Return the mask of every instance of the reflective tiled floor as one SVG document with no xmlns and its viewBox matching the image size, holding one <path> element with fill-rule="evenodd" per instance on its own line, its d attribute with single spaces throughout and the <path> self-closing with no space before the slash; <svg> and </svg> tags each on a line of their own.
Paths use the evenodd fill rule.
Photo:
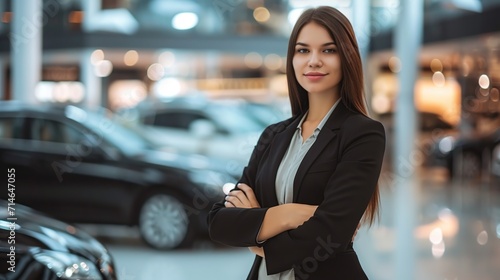
<svg viewBox="0 0 500 280">
<path fill-rule="evenodd" d="M 460 180 L 449 182 L 440 170 L 420 172 L 414 184 L 416 194 L 412 198 L 416 206 L 415 229 L 412 244 L 402 245 L 402 252 L 414 246 L 414 262 L 408 267 L 413 268 L 403 277 L 398 277 L 396 271 L 396 239 L 398 232 L 395 213 L 405 209 L 394 209 L 395 189 L 382 184 L 382 216 L 380 222 L 368 230 L 364 227 L 359 231 L 355 243 L 361 262 L 371 279 L 380 280 L 414 280 L 500 280 L 500 183 L 494 183 L 486 179 L 472 182 Z M 201 242 L 197 249 L 171 252 L 162 252 L 151 249 L 137 241 L 115 238 L 106 242 L 116 260 L 121 280 L 148 280 L 167 279 L 171 280 L 196 279 L 243 279 L 251 265 L 252 255 L 245 249 L 224 248 Z"/>
<path fill-rule="evenodd" d="M 500 279 L 500 184 L 487 179 L 471 181 L 456 179 L 450 182 L 440 170 L 430 170 L 420 173 L 415 182 L 416 194 L 415 200 L 416 204 L 415 228 L 413 242 L 415 254 L 414 275 L 406 275 L 404 279 L 452 280 L 456 279 L 487 280 Z M 399 231 L 395 222 L 395 211 L 404 211 L 404 209 L 394 209 L 395 190 L 385 188 L 382 194 L 382 217 L 379 225 L 371 228 L 369 232 L 362 231 L 356 243 L 361 261 L 372 279 L 397 279 L 400 274 L 395 273 L 396 242 L 396 236 Z M 405 250 L 404 245 L 401 250 Z"/>
</svg>

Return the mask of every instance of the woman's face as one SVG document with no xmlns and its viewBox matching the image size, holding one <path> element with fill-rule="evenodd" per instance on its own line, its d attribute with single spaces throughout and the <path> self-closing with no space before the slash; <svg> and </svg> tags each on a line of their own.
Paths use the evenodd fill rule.
<svg viewBox="0 0 500 280">
<path fill-rule="evenodd" d="M 336 45 L 326 29 L 317 23 L 312 22 L 305 25 L 299 33 L 295 47 L 295 51 L 292 62 L 296 78 L 300 85 L 310 94 L 338 94 L 339 84 L 342 78 L 340 55 L 338 54 Z"/>
</svg>

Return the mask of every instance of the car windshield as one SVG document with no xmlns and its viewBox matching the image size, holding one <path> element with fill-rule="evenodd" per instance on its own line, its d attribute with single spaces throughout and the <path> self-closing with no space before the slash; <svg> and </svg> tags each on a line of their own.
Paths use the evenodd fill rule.
<svg viewBox="0 0 500 280">
<path fill-rule="evenodd" d="M 92 112 L 84 111 L 82 109 L 75 107 L 68 107 L 66 111 L 67 116 L 81 123 L 86 126 L 95 133 L 97 137 L 101 137 L 118 149 L 124 154 L 130 156 L 134 156 L 142 154 L 144 150 L 153 148 L 151 143 L 137 133 L 126 127 L 116 121 L 114 121 L 104 114 Z"/>
<path fill-rule="evenodd" d="M 245 133 L 260 132 L 265 129 L 265 125 L 250 116 L 243 110 L 237 106 L 215 105 L 208 108 L 209 112 L 217 123 L 224 128 L 229 131 L 236 134 L 241 133 Z"/>
</svg>

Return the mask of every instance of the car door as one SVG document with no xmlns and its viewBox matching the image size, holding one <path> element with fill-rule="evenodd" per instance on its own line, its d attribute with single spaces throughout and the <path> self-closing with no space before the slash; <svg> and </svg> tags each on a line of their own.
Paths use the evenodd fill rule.
<svg viewBox="0 0 500 280">
<path fill-rule="evenodd" d="M 202 114 L 195 111 L 187 110 L 168 110 L 158 112 L 151 118 L 146 123 L 145 129 L 147 138 L 158 145 L 167 148 L 173 148 L 180 151 L 192 154 L 206 154 L 207 148 L 212 140 L 212 136 L 207 133 L 199 133 L 193 125 L 194 124 L 201 121 L 205 121 L 211 123 L 211 121 Z"/>
<path fill-rule="evenodd" d="M 125 162 L 112 157 L 113 152 L 104 153 L 102 148 L 108 144 L 101 142 L 96 145 L 91 145 L 95 138 L 92 133 L 75 123 L 64 122 L 56 119 L 38 116 L 26 118 L 26 123 L 29 128 L 29 135 L 24 148 L 11 151 L 18 157 L 23 157 L 29 158 L 27 166 L 23 166 L 20 181 L 23 185 L 18 192 L 20 197 L 27 205 L 69 222 L 112 223 L 125 223 L 129 221 L 129 210 L 141 184 L 125 178 L 141 178 L 140 172 L 128 167 Z"/>
</svg>

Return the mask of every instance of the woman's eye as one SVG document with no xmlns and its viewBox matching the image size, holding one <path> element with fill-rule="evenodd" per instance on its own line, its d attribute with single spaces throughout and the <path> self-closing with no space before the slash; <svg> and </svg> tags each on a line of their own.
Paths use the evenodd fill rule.
<svg viewBox="0 0 500 280">
<path fill-rule="evenodd" d="M 334 53 L 338 50 L 334 49 L 327 49 L 323 51 L 326 53 Z"/>
<path fill-rule="evenodd" d="M 297 49 L 297 52 L 300 53 L 307 53 L 310 52 L 306 49 Z"/>
</svg>

